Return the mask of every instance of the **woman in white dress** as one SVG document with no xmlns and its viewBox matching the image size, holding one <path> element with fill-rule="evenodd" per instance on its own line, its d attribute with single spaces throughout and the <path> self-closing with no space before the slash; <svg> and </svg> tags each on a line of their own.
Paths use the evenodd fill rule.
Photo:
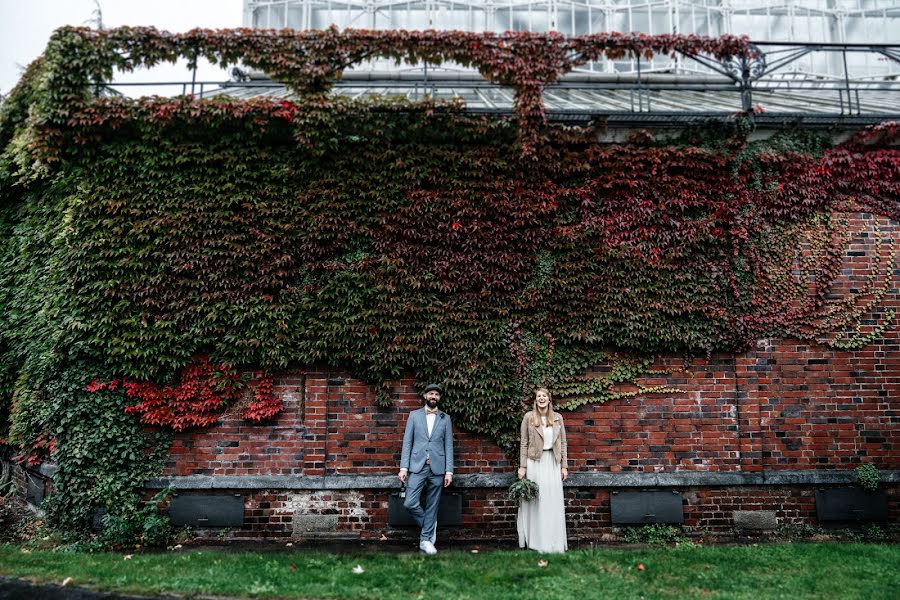
<svg viewBox="0 0 900 600">
<path fill-rule="evenodd" d="M 565 430 L 562 417 L 553 410 L 551 393 L 545 388 L 538 388 L 535 393 L 533 409 L 524 416 L 521 426 L 520 463 L 518 479 L 527 477 L 538 484 L 538 496 L 533 500 L 520 502 L 517 525 L 520 546 L 547 553 L 559 553 L 567 551 L 567 543 L 564 499 L 562 483 L 567 477 L 567 447 Z"/>
</svg>

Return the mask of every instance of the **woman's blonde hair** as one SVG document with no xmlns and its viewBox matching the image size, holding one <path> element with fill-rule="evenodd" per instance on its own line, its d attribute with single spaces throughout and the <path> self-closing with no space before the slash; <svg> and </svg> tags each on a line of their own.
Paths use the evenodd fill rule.
<svg viewBox="0 0 900 600">
<path fill-rule="evenodd" d="M 541 419 L 536 397 L 539 392 L 544 392 L 548 396 L 549 402 L 547 409 L 547 423 L 552 425 L 555 415 L 553 408 L 553 398 L 551 393 L 547 387 L 540 387 L 535 390 L 534 394 L 533 407 L 531 419 L 532 426 L 540 427 L 543 425 Z"/>
</svg>

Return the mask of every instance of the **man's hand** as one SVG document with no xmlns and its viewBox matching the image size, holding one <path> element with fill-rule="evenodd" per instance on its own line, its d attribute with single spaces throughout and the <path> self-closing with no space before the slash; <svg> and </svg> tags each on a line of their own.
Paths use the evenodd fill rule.
<svg viewBox="0 0 900 600">
<path fill-rule="evenodd" d="M 405 484 L 407 480 L 408 476 L 408 472 L 407 469 L 400 469 L 398 476 L 401 482 L 401 483 Z"/>
<path fill-rule="evenodd" d="M 520 480 L 525 478 L 527 471 L 525 467 L 522 467 L 518 469 L 518 477 Z"/>
<path fill-rule="evenodd" d="M 444 486 L 445 488 L 449 486 L 451 484 L 453 479 L 453 475 L 449 473 L 446 473 L 444 479 Z"/>
</svg>

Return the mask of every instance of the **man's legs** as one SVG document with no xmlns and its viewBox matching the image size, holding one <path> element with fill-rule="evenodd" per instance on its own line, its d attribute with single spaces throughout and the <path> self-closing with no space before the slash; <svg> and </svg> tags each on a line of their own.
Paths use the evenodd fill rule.
<svg viewBox="0 0 900 600">
<path fill-rule="evenodd" d="M 428 471 L 428 484 L 425 489 L 426 499 L 422 525 L 422 530 L 420 536 L 420 540 L 432 542 L 433 540 L 436 528 L 436 521 L 443 485 L 444 475 L 435 475 Z"/>
<path fill-rule="evenodd" d="M 421 529 L 423 525 L 425 514 L 420 501 L 422 492 L 428 482 L 428 478 L 431 474 L 430 469 L 426 469 L 418 473 L 410 473 L 407 482 L 406 495 L 404 501 L 404 506 Z"/>
<path fill-rule="evenodd" d="M 409 512 L 417 524 L 421 528 L 420 541 L 431 541 L 436 529 L 436 520 L 443 484 L 444 475 L 435 475 L 427 468 L 419 473 L 411 473 L 407 482 L 406 497 L 404 501 L 404 506 Z M 424 490 L 424 500 L 425 508 L 422 507 L 422 496 Z"/>
</svg>

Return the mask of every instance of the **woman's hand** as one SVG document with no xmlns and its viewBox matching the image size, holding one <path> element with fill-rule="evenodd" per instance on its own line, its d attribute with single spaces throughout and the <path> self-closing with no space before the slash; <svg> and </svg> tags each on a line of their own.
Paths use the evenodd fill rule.
<svg viewBox="0 0 900 600">
<path fill-rule="evenodd" d="M 526 468 L 522 467 L 518 469 L 518 479 L 524 479 L 526 475 Z"/>
<path fill-rule="evenodd" d="M 564 482 L 567 478 L 568 474 L 568 472 L 566 468 L 562 468 L 561 471 L 561 477 Z"/>
</svg>

